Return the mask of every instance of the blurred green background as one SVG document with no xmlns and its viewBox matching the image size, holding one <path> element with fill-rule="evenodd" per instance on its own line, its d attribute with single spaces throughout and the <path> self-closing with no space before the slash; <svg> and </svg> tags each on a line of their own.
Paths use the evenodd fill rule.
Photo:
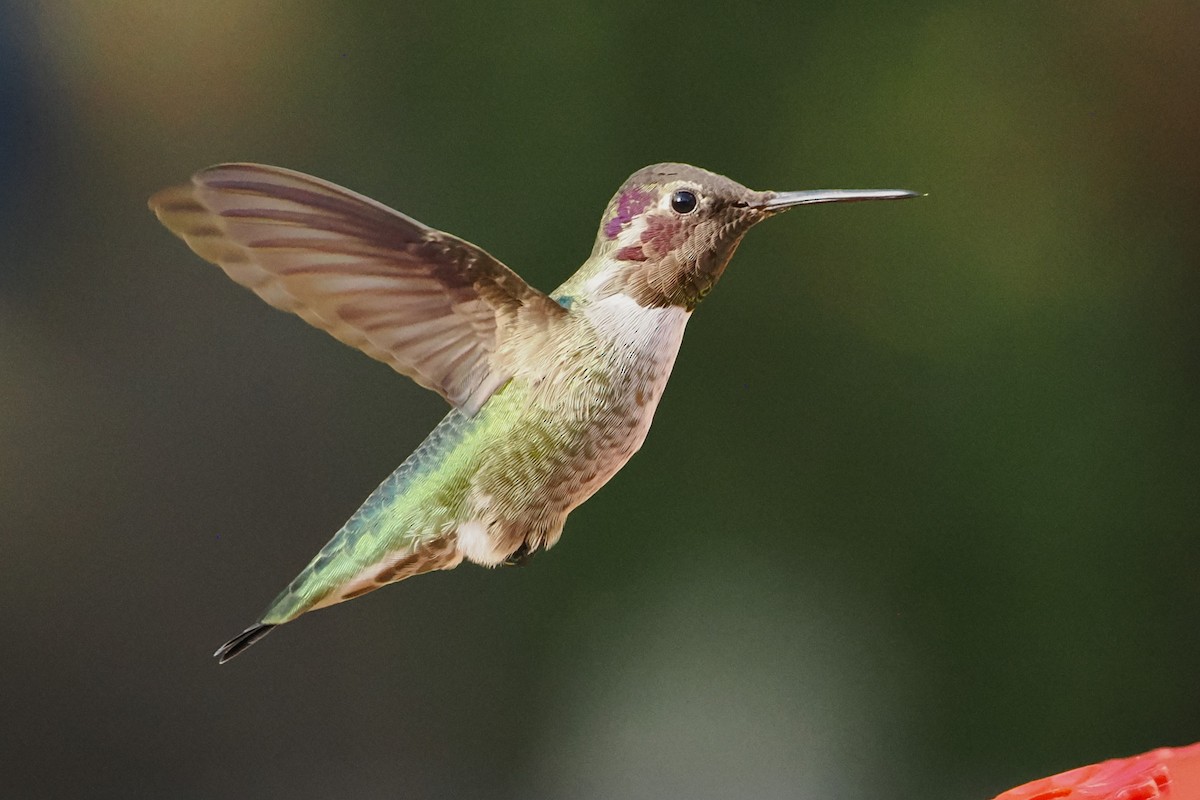
<svg viewBox="0 0 1200 800">
<path fill-rule="evenodd" d="M 984 799 L 1019 782 L 1098 759 L 1200 739 L 1200 422 L 1200 221 L 1200 6 L 1190 0 L 1061 2 L 617 3 L 190 2 L 61 0 L 0 6 L 0 636 L 4 643 L 0 781 L 9 797 L 311 797 Z M 751 232 L 718 290 L 699 308 L 646 447 L 612 483 L 570 519 L 562 544 L 521 570 L 462 569 L 420 578 L 301 620 L 221 669 L 209 654 L 257 613 L 444 413 L 441 399 L 257 299 L 187 251 L 144 207 L 151 192 L 219 160 L 254 160 L 300 169 L 350 187 L 481 245 L 547 290 L 585 259 L 606 200 L 631 171 L 660 159 L 694 162 L 758 188 L 901 187 L 930 193 L 919 202 L 802 208 Z"/>
</svg>

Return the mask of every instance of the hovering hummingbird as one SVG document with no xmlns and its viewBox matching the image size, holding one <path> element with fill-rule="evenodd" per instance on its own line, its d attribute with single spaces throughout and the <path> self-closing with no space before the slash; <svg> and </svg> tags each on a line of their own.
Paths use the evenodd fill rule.
<svg viewBox="0 0 1200 800">
<path fill-rule="evenodd" d="M 390 475 L 253 624 L 214 653 L 223 664 L 282 623 L 420 573 L 455 567 L 464 560 L 489 567 L 524 563 L 533 553 L 556 544 L 568 514 L 602 487 L 643 444 L 693 310 L 718 280 L 743 236 L 755 224 L 786 209 L 805 204 L 910 198 L 915 192 L 894 190 L 753 191 L 725 177 L 688 165 L 666 162 L 634 172 L 607 204 L 590 258 L 552 294 L 543 294 L 482 249 L 334 184 L 295 171 L 238 162 L 203 169 L 186 185 L 157 192 L 148 203 L 160 220 L 198 254 L 276 307 L 289 311 L 443 396 L 453 407 L 413 454 Z"/>
</svg>

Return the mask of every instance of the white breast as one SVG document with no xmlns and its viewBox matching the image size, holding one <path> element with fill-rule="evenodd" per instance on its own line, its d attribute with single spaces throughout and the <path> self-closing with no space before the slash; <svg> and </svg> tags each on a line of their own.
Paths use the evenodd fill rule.
<svg viewBox="0 0 1200 800">
<path fill-rule="evenodd" d="M 600 485 L 615 473 L 643 443 L 675 361 L 690 312 L 680 307 L 646 308 L 625 294 L 614 294 L 592 304 L 585 310 L 586 317 L 595 327 L 602 346 L 609 349 L 607 356 L 618 363 L 622 381 L 610 400 L 619 406 L 614 417 L 626 419 L 626 424 L 613 431 L 612 449 L 607 455 L 612 460 L 602 466 Z"/>
<path fill-rule="evenodd" d="M 584 313 L 602 339 L 636 357 L 647 358 L 656 363 L 665 362 L 668 374 L 678 351 L 690 312 L 682 307 L 650 308 L 643 306 L 626 294 L 616 293 L 588 305 Z"/>
</svg>

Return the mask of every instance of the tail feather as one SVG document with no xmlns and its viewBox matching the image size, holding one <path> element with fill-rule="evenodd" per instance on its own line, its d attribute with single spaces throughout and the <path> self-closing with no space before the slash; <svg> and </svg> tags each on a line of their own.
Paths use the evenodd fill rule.
<svg viewBox="0 0 1200 800">
<path fill-rule="evenodd" d="M 276 625 L 263 623 L 256 623 L 221 646 L 213 655 L 223 664 L 236 656 L 270 632 Z"/>
</svg>

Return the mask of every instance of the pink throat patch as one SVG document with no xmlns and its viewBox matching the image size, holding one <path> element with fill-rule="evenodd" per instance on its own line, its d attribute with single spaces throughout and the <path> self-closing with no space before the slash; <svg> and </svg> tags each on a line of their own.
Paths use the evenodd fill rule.
<svg viewBox="0 0 1200 800">
<path fill-rule="evenodd" d="M 604 224 L 603 231 L 605 236 L 610 239 L 616 238 L 624 227 L 645 210 L 654 202 L 655 197 L 653 193 L 637 188 L 633 188 L 622 193 L 618 199 L 616 215 Z"/>
</svg>

